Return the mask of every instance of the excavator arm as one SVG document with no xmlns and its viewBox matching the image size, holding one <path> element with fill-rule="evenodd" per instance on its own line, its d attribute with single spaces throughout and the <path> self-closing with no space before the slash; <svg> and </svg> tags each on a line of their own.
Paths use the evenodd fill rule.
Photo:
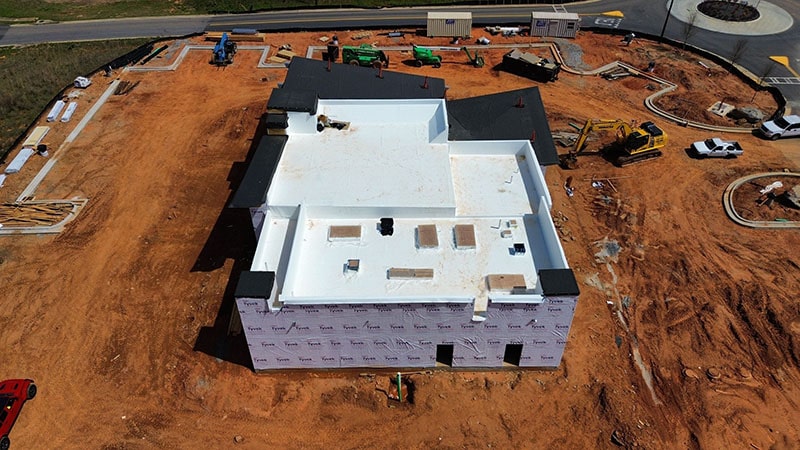
<svg viewBox="0 0 800 450">
<path fill-rule="evenodd" d="M 630 126 L 624 121 L 620 119 L 589 119 L 582 128 L 574 148 L 573 153 L 577 154 L 581 153 L 588 137 L 592 133 L 599 130 L 607 130 L 616 129 L 618 142 L 621 138 L 623 140 L 630 134 L 631 130 Z"/>
</svg>

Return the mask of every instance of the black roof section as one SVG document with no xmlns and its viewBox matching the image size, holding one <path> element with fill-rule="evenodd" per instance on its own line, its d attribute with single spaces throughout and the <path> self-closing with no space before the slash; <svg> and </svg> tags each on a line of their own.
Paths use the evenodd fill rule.
<svg viewBox="0 0 800 450">
<path fill-rule="evenodd" d="M 538 272 L 541 282 L 544 296 L 568 296 L 579 295 L 579 288 L 572 269 L 543 269 Z"/>
<path fill-rule="evenodd" d="M 265 124 L 268 129 L 284 129 L 288 128 L 288 115 L 284 112 L 276 113 L 272 112 L 268 112 L 265 119 Z"/>
<path fill-rule="evenodd" d="M 310 114 L 316 114 L 317 108 L 317 92 L 312 89 L 296 89 L 274 88 L 272 91 L 267 104 L 267 109 L 277 109 L 286 111 L 307 112 Z"/>
<path fill-rule="evenodd" d="M 265 203 L 268 189 L 288 138 L 288 136 L 264 135 L 259 142 L 239 187 L 229 205 L 230 208 L 242 208 L 259 207 Z"/>
<path fill-rule="evenodd" d="M 293 57 L 289 65 L 289 69 L 281 89 L 273 90 L 273 97 L 277 91 L 315 90 L 319 99 L 403 99 L 426 98 L 445 98 L 445 81 L 439 78 L 428 78 L 421 76 L 383 70 L 381 79 L 379 69 L 342 64 L 332 64 L 330 73 L 326 61 L 297 57 Z"/>
<path fill-rule="evenodd" d="M 241 271 L 234 295 L 235 298 L 252 298 L 269 299 L 275 279 L 275 272 L 263 272 Z"/>
<path fill-rule="evenodd" d="M 523 89 L 476 97 L 447 101 L 448 120 L 450 125 L 449 140 L 530 140 L 534 136 L 533 145 L 539 164 L 543 166 L 559 164 L 558 155 L 553 140 L 540 94 L 537 87 Z"/>
</svg>

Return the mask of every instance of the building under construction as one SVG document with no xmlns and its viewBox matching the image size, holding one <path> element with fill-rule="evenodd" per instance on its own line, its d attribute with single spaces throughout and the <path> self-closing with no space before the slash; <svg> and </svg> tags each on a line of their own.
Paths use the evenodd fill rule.
<svg viewBox="0 0 800 450">
<path fill-rule="evenodd" d="M 274 90 L 268 104 L 268 134 L 264 135 L 230 207 L 249 208 L 258 241 L 250 270 L 241 273 L 236 291 L 233 331 L 244 331 L 255 371 L 294 368 L 386 367 L 429 367 L 496 368 L 506 366 L 557 368 L 564 351 L 579 291 L 549 214 L 552 204 L 540 162 L 556 163 L 555 150 L 535 151 L 534 145 L 552 146 L 537 89 L 450 102 L 444 101 L 444 81 L 388 72 L 378 77 L 370 70 L 338 64 L 326 71 L 324 62 L 295 58 L 282 88 Z M 481 121 L 473 117 L 478 109 L 487 118 Z M 352 98 L 349 81 L 359 86 Z M 362 84 L 352 78 L 368 73 Z"/>
</svg>

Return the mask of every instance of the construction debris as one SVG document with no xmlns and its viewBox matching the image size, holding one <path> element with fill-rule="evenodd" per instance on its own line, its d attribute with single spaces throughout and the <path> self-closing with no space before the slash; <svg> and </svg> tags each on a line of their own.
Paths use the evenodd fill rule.
<svg viewBox="0 0 800 450">
<path fill-rule="evenodd" d="M 776 181 L 766 186 L 762 189 L 758 192 L 763 195 L 771 192 L 776 189 L 783 187 L 783 183 L 780 181 Z"/>
<path fill-rule="evenodd" d="M 618 66 L 600 73 L 600 76 L 607 80 L 612 81 L 629 76 L 634 75 L 624 67 Z"/>
<path fill-rule="evenodd" d="M 564 147 L 574 147 L 579 135 L 578 133 L 564 132 L 554 132 L 551 134 L 554 141 L 558 144 Z"/>
<path fill-rule="evenodd" d="M 6 203 L 0 204 L 0 223 L 5 227 L 21 227 L 44 226 L 52 226 L 64 220 L 73 210 L 74 204 L 67 202 L 54 202 L 52 203 L 32 204 Z"/>
<path fill-rule="evenodd" d="M 783 195 L 790 204 L 790 206 L 800 209 L 800 185 L 796 185 L 791 189 L 787 190 Z"/>
<path fill-rule="evenodd" d="M 361 32 L 351 35 L 351 39 L 358 40 L 368 38 L 372 36 L 372 33 L 368 31 L 363 31 L 365 32 Z"/>
<path fill-rule="evenodd" d="M 728 112 L 725 116 L 734 120 L 744 120 L 750 124 L 754 124 L 762 122 L 766 116 L 762 111 L 754 107 L 738 107 L 740 108 L 735 108 Z"/>
</svg>

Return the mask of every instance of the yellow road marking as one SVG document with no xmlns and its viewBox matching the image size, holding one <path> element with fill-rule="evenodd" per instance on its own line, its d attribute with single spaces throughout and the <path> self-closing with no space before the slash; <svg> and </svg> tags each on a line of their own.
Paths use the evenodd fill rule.
<svg viewBox="0 0 800 450">
<path fill-rule="evenodd" d="M 771 56 L 768 58 L 784 66 L 796 77 L 800 77 L 800 74 L 791 67 L 789 63 L 789 58 L 785 56 Z"/>
</svg>

